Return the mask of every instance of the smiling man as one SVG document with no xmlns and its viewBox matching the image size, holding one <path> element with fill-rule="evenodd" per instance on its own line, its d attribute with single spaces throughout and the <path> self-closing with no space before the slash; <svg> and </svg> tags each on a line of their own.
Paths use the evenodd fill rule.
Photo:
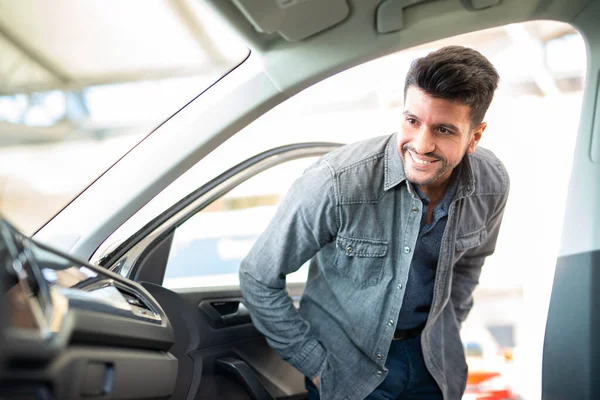
<svg viewBox="0 0 600 400">
<path fill-rule="evenodd" d="M 399 133 L 348 145 L 323 157 L 296 181 L 273 220 L 240 267 L 241 288 L 255 324 L 275 350 L 305 376 L 310 399 L 431 399 L 460 400 L 466 386 L 467 368 L 459 331 L 473 304 L 472 296 L 486 257 L 493 254 L 508 194 L 509 178 L 503 165 L 490 151 L 477 147 L 487 124 L 483 120 L 500 79 L 492 64 L 476 50 L 450 45 L 413 62 L 406 78 L 404 107 Z M 297 311 L 285 289 L 286 276 L 310 260 L 310 269 L 300 307 Z"/>
</svg>

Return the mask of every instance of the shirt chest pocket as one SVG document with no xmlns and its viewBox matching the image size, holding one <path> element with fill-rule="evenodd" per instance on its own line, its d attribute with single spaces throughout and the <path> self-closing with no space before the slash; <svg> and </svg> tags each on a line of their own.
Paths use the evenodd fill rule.
<svg viewBox="0 0 600 400">
<path fill-rule="evenodd" d="M 360 286 L 372 286 L 378 284 L 382 279 L 384 263 L 388 247 L 388 241 L 370 239 L 356 238 L 339 235 L 336 240 L 336 252 L 335 265 L 339 272 L 352 280 L 356 284 Z"/>
<path fill-rule="evenodd" d="M 455 248 L 455 252 L 462 254 L 468 250 L 476 247 L 483 243 L 487 237 L 488 233 L 485 227 L 470 233 L 459 235 L 456 239 Z"/>
</svg>

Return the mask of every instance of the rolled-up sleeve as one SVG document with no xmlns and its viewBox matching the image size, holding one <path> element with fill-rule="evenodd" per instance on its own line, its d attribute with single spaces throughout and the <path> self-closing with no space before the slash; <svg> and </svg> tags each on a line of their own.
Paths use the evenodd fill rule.
<svg viewBox="0 0 600 400">
<path fill-rule="evenodd" d="M 297 311 L 285 288 L 286 282 L 286 275 L 297 270 L 337 235 L 338 228 L 336 195 L 333 172 L 326 161 L 321 160 L 310 168 L 295 182 L 277 210 L 275 216 L 242 263 L 239 274 L 242 293 L 256 328 L 265 335 L 269 344 L 279 353 L 281 357 L 305 375 L 312 378 L 318 375 L 326 359 L 326 351 L 318 340 L 310 335 L 310 325 Z"/>
</svg>

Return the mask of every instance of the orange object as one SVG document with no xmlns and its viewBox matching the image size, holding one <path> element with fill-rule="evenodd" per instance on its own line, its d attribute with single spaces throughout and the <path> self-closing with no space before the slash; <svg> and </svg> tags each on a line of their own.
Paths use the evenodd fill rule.
<svg viewBox="0 0 600 400">
<path fill-rule="evenodd" d="M 500 372 L 480 371 L 469 371 L 467 382 L 467 385 L 477 385 L 485 381 L 495 377 L 500 376 Z"/>
</svg>

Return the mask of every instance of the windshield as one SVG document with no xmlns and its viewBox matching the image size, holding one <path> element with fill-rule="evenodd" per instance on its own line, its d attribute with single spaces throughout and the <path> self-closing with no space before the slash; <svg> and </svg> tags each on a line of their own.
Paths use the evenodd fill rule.
<svg viewBox="0 0 600 400">
<path fill-rule="evenodd" d="M 144 0 L 89 2 L 74 0 L 46 2 L 0 0 L 0 154 L 0 213 L 26 234 L 32 234 L 138 142 L 246 57 L 249 51 L 224 28 L 209 8 L 195 0 Z"/>
</svg>

